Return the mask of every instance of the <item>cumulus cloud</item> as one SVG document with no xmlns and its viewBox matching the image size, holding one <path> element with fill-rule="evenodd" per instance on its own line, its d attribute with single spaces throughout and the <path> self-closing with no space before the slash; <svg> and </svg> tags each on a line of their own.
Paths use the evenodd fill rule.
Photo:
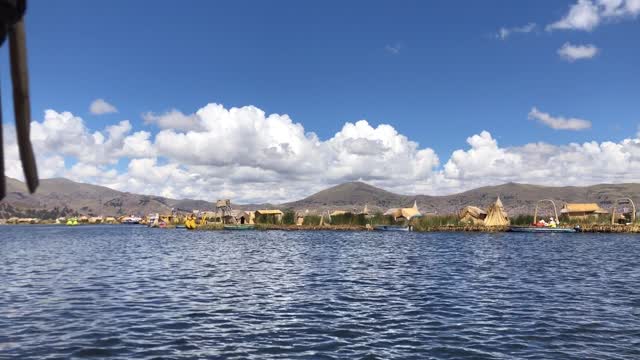
<svg viewBox="0 0 640 360">
<path fill-rule="evenodd" d="M 567 14 L 562 18 L 546 27 L 547 31 L 558 30 L 573 30 L 592 31 L 604 21 L 612 21 L 627 18 L 635 18 L 640 12 L 640 0 L 578 0 L 576 3 L 571 5 Z"/>
<path fill-rule="evenodd" d="M 501 148 L 488 132 L 484 132 L 467 139 L 471 149 L 456 151 L 446 165 L 439 186 L 441 190 L 447 189 L 456 190 L 485 185 L 494 185 L 509 181 L 549 185 L 587 185 L 599 183 L 632 182 L 640 175 L 640 139 L 626 139 L 618 143 L 608 141 L 600 143 L 594 141 L 581 144 L 574 143 L 559 146 L 542 143 L 532 143 L 519 147 Z"/>
<path fill-rule="evenodd" d="M 83 119 L 68 112 L 59 113 L 53 110 L 46 110 L 42 122 L 33 121 L 31 125 L 31 134 L 32 142 L 36 151 L 44 153 L 57 153 L 63 156 L 71 156 L 82 162 L 93 164 L 115 163 L 119 157 L 131 155 L 139 150 L 144 151 L 149 155 L 151 143 L 149 139 L 150 133 L 140 132 L 131 135 L 132 125 L 127 119 L 106 127 L 101 131 L 90 131 L 85 125 Z"/>
<path fill-rule="evenodd" d="M 194 198 L 210 200 L 227 197 L 241 203 L 281 202 L 298 199 L 335 184 L 353 180 L 361 180 L 401 193 L 446 194 L 485 185 L 494 185 L 510 181 L 554 185 L 581 185 L 605 182 L 637 181 L 640 176 L 640 140 L 637 135 L 619 142 L 592 142 L 558 145 L 531 143 L 516 147 L 502 147 L 489 131 L 469 135 L 465 146 L 453 152 L 442 164 L 434 150 L 420 145 L 387 124 L 373 125 L 365 120 L 345 123 L 343 127 L 328 139 L 321 139 L 285 114 L 267 114 L 253 106 L 228 109 L 218 104 L 208 104 L 193 115 L 195 124 L 187 129 L 164 128 L 155 136 L 145 131 L 136 131 L 126 119 L 110 125 L 99 131 L 89 131 L 81 118 L 67 112 L 46 111 L 43 120 L 32 122 L 32 137 L 41 177 L 64 176 L 75 180 L 108 186 L 119 190 L 178 198 Z M 556 129 L 589 128 L 590 121 L 555 117 L 533 108 L 528 116 Z M 5 154 L 8 176 L 22 178 L 18 152 L 11 130 L 5 132 Z"/>
<path fill-rule="evenodd" d="M 537 24 L 532 22 L 520 27 L 509 27 L 511 28 L 503 27 L 501 28 L 496 35 L 496 39 L 497 38 L 501 40 L 505 40 L 511 35 L 515 33 L 528 33 L 532 32 L 536 29 L 537 25 Z"/>
<path fill-rule="evenodd" d="M 594 45 L 590 44 L 586 45 L 573 45 L 567 42 L 557 51 L 558 55 L 565 60 L 569 62 L 573 62 L 577 60 L 586 59 L 590 59 L 594 57 L 599 53 L 599 49 Z"/>
<path fill-rule="evenodd" d="M 142 115 L 144 121 L 148 124 L 156 124 L 159 128 L 164 129 L 187 130 L 199 130 L 199 120 L 196 114 L 187 115 L 175 109 L 173 109 L 160 115 L 155 114 L 151 112 L 148 112 Z"/>
<path fill-rule="evenodd" d="M 104 99 L 99 98 L 95 100 L 90 104 L 90 112 L 95 115 L 99 115 L 113 113 L 117 113 L 118 111 L 116 107 L 109 103 L 104 100 Z"/>
<path fill-rule="evenodd" d="M 529 113 L 528 117 L 532 120 L 536 120 L 545 125 L 553 129 L 560 130 L 574 130 L 574 131 L 587 129 L 591 127 L 591 121 L 586 120 L 577 118 L 573 118 L 555 117 L 547 113 L 540 111 L 534 106 Z"/>
</svg>

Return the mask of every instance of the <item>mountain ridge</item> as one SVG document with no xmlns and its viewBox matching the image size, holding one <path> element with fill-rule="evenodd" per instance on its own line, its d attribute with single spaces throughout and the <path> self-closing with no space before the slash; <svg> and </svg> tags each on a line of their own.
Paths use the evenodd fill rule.
<svg viewBox="0 0 640 360">
<path fill-rule="evenodd" d="M 411 206 L 415 200 L 422 212 L 447 214 L 456 213 L 467 204 L 486 208 L 500 195 L 507 211 L 511 214 L 532 213 L 536 202 L 544 197 L 555 200 L 560 208 L 564 202 L 595 202 L 606 208 L 611 207 L 617 198 L 630 197 L 635 200 L 636 194 L 640 194 L 640 184 L 634 183 L 555 187 L 511 182 L 499 185 L 487 186 L 469 190 L 455 194 L 437 196 L 431 195 L 407 195 L 399 194 L 359 181 L 354 181 L 333 186 L 296 201 L 279 204 L 234 204 L 234 208 L 243 209 L 253 209 L 269 207 L 302 211 L 308 210 L 316 212 L 336 210 L 361 210 L 366 204 L 370 211 L 383 211 L 392 207 L 404 207 Z M 137 194 L 115 190 L 104 186 L 76 182 L 65 178 L 42 179 L 40 186 L 35 194 L 29 194 L 24 183 L 15 179 L 7 178 L 7 196 L 0 204 L 0 218 L 7 218 L 11 216 L 30 215 L 46 218 L 73 213 L 77 214 L 114 216 L 130 214 L 137 214 L 141 215 L 154 212 L 167 213 L 173 208 L 189 211 L 193 209 L 214 209 L 216 204 L 204 200 L 184 199 L 172 199 L 160 196 Z"/>
</svg>

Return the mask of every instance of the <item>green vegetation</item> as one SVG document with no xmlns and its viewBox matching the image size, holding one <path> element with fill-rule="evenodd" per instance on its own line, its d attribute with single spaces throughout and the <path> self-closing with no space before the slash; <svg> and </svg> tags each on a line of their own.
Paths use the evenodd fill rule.
<svg viewBox="0 0 640 360">
<path fill-rule="evenodd" d="M 607 225 L 611 224 L 611 214 L 600 214 L 596 216 L 592 216 L 585 218 L 575 218 L 569 219 L 565 217 L 560 218 L 561 223 L 568 224 L 585 226 L 586 225 Z M 626 219 L 622 223 L 630 222 L 631 218 L 631 214 L 627 214 Z"/>
<path fill-rule="evenodd" d="M 411 224 L 416 231 L 426 231 L 430 229 L 447 226 L 457 226 L 461 225 L 458 216 L 453 214 L 451 215 L 439 215 L 427 216 L 416 218 L 411 221 Z"/>
<path fill-rule="evenodd" d="M 343 214 L 331 216 L 331 225 L 352 225 L 365 226 L 369 221 L 366 215 L 362 214 L 345 213 Z"/>
<path fill-rule="evenodd" d="M 273 224 L 271 225 L 280 224 L 281 222 L 276 215 L 268 214 L 257 214 L 255 219 L 255 223 L 258 224 Z"/>
<path fill-rule="evenodd" d="M 370 224 L 375 225 L 391 225 L 395 224 L 393 217 L 388 215 L 382 215 L 384 214 L 380 212 L 376 212 L 370 219 Z"/>
<path fill-rule="evenodd" d="M 293 225 L 295 224 L 296 216 L 295 212 L 292 210 L 287 210 L 283 212 L 285 213 L 284 214 L 282 219 L 282 223 L 286 225 Z"/>
<path fill-rule="evenodd" d="M 224 226 L 222 223 L 206 223 L 208 224 L 198 225 L 196 228 L 196 230 L 223 230 Z"/>
<path fill-rule="evenodd" d="M 318 215 L 308 215 L 304 217 L 304 222 L 302 223 L 306 226 L 316 226 L 320 225 L 320 222 L 322 217 Z"/>
<path fill-rule="evenodd" d="M 533 222 L 533 216 L 531 215 L 522 215 L 522 214 L 514 217 L 510 219 L 511 223 L 511 225 L 520 226 L 527 226 L 532 224 Z"/>
</svg>

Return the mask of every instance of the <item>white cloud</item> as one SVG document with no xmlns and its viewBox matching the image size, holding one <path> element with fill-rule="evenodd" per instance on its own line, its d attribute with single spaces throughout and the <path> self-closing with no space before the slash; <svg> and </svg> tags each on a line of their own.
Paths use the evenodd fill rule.
<svg viewBox="0 0 640 360">
<path fill-rule="evenodd" d="M 36 151 L 44 153 L 57 153 L 63 156 L 72 156 L 83 162 L 95 164 L 115 163 L 120 156 L 130 155 L 134 143 L 142 141 L 141 134 L 128 135 L 132 129 L 131 123 L 126 119 L 116 124 L 107 126 L 103 131 L 91 132 L 85 125 L 83 119 L 68 112 L 59 113 L 53 110 L 46 110 L 43 122 L 31 122 L 31 138 Z M 126 142 L 127 148 L 123 149 Z"/>
<path fill-rule="evenodd" d="M 594 45 L 590 44 L 586 45 L 573 45 L 567 42 L 560 48 L 557 52 L 559 56 L 567 61 L 572 62 L 583 59 L 590 59 L 594 57 L 599 53 L 599 49 Z"/>
<path fill-rule="evenodd" d="M 626 18 L 635 18 L 640 12 L 640 0 L 578 0 L 576 3 L 570 6 L 569 11 L 563 18 L 545 27 L 548 31 L 557 30 L 573 30 L 592 31 L 604 21 L 613 21 Z"/>
<path fill-rule="evenodd" d="M 112 113 L 116 113 L 118 112 L 117 108 L 103 99 L 100 98 L 95 100 L 90 104 L 90 112 L 95 115 L 99 115 Z"/>
<path fill-rule="evenodd" d="M 591 127 L 591 121 L 586 120 L 577 118 L 554 117 L 547 113 L 541 112 L 534 106 L 529 113 L 528 117 L 532 120 L 536 120 L 545 125 L 557 130 L 574 130 L 574 131 L 587 129 Z"/>
<path fill-rule="evenodd" d="M 173 109 L 161 115 L 158 115 L 151 112 L 147 112 L 142 116 L 145 122 L 149 124 L 151 123 L 156 124 L 159 128 L 164 129 L 187 130 L 199 130 L 199 120 L 197 114 L 186 115 L 179 111 L 174 109 Z"/>
<path fill-rule="evenodd" d="M 511 181 L 526 183 L 561 186 L 572 185 L 585 185 L 605 183 L 635 182 L 640 174 L 640 139 L 626 139 L 620 142 L 588 142 L 581 144 L 574 143 L 558 146 L 542 143 L 532 143 L 519 147 L 501 148 L 488 132 L 469 138 L 470 150 L 456 150 L 445 166 L 442 178 L 438 179 L 437 186 L 442 190 L 456 191 L 484 185 L 493 185 Z"/>
<path fill-rule="evenodd" d="M 19 153 L 16 137 L 15 127 L 13 125 L 3 124 L 3 136 L 5 168 L 5 175 L 14 178 L 22 180 L 24 179 L 22 166 Z M 36 158 L 36 163 L 38 166 L 38 175 L 42 178 L 49 178 L 62 176 L 65 170 L 65 164 L 64 157 L 54 152 L 44 151 L 34 146 L 34 151 Z M 32 138 L 33 140 L 33 131 Z"/>
<path fill-rule="evenodd" d="M 395 45 L 387 44 L 385 47 L 385 51 L 386 51 L 391 54 L 395 55 L 399 54 L 402 48 L 402 44 L 398 43 L 394 44 Z"/>
<path fill-rule="evenodd" d="M 525 25 L 524 26 L 507 28 L 508 27 L 502 27 L 498 32 L 496 35 L 497 38 L 501 40 L 505 40 L 511 35 L 515 33 L 528 33 L 532 32 L 536 29 L 537 25 L 537 24 L 532 22 Z"/>
<path fill-rule="evenodd" d="M 509 181 L 553 185 L 581 185 L 606 182 L 636 181 L 640 176 L 640 140 L 637 135 L 619 142 L 586 142 L 582 144 L 553 145 L 542 143 L 532 143 L 516 147 L 501 147 L 491 133 L 484 131 L 467 138 L 467 147 L 454 151 L 442 166 L 438 156 L 431 148 L 421 146 L 389 125 L 372 125 L 366 120 L 347 123 L 332 137 L 322 140 L 286 115 L 268 114 L 253 106 L 227 109 L 217 104 L 210 104 L 195 112 L 197 122 L 192 130 L 163 129 L 155 137 L 145 131 L 135 131 L 127 120 L 106 127 L 100 131 L 89 131 L 80 118 L 68 113 L 46 112 L 43 120 L 32 122 L 32 139 L 42 177 L 64 176 L 75 180 L 108 186 L 119 190 L 180 198 L 197 198 L 211 200 L 221 197 L 229 197 L 241 203 L 281 202 L 298 199 L 332 185 L 352 180 L 362 180 L 401 193 L 446 194 L 485 185 L 494 185 Z M 557 129 L 589 128 L 590 121 L 555 117 L 533 108 L 529 117 Z M 9 129 L 5 133 L 7 174 L 12 177 L 23 178 L 16 143 Z"/>
</svg>

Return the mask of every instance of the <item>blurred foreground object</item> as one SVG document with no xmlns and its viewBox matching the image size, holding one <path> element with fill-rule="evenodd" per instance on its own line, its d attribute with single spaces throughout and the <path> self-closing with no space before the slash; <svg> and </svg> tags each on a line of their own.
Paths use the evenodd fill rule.
<svg viewBox="0 0 640 360">
<path fill-rule="evenodd" d="M 26 0 L 0 0 L 0 46 L 4 45 L 8 36 L 13 94 L 17 139 L 20 156 L 27 186 L 32 194 L 39 184 L 35 159 L 30 140 L 30 124 L 31 120 L 26 51 L 26 36 L 23 18 L 26 8 Z M 6 196 L 6 182 L 4 170 L 4 157 L 3 150 L 1 98 L 0 99 L 0 201 Z"/>
</svg>

